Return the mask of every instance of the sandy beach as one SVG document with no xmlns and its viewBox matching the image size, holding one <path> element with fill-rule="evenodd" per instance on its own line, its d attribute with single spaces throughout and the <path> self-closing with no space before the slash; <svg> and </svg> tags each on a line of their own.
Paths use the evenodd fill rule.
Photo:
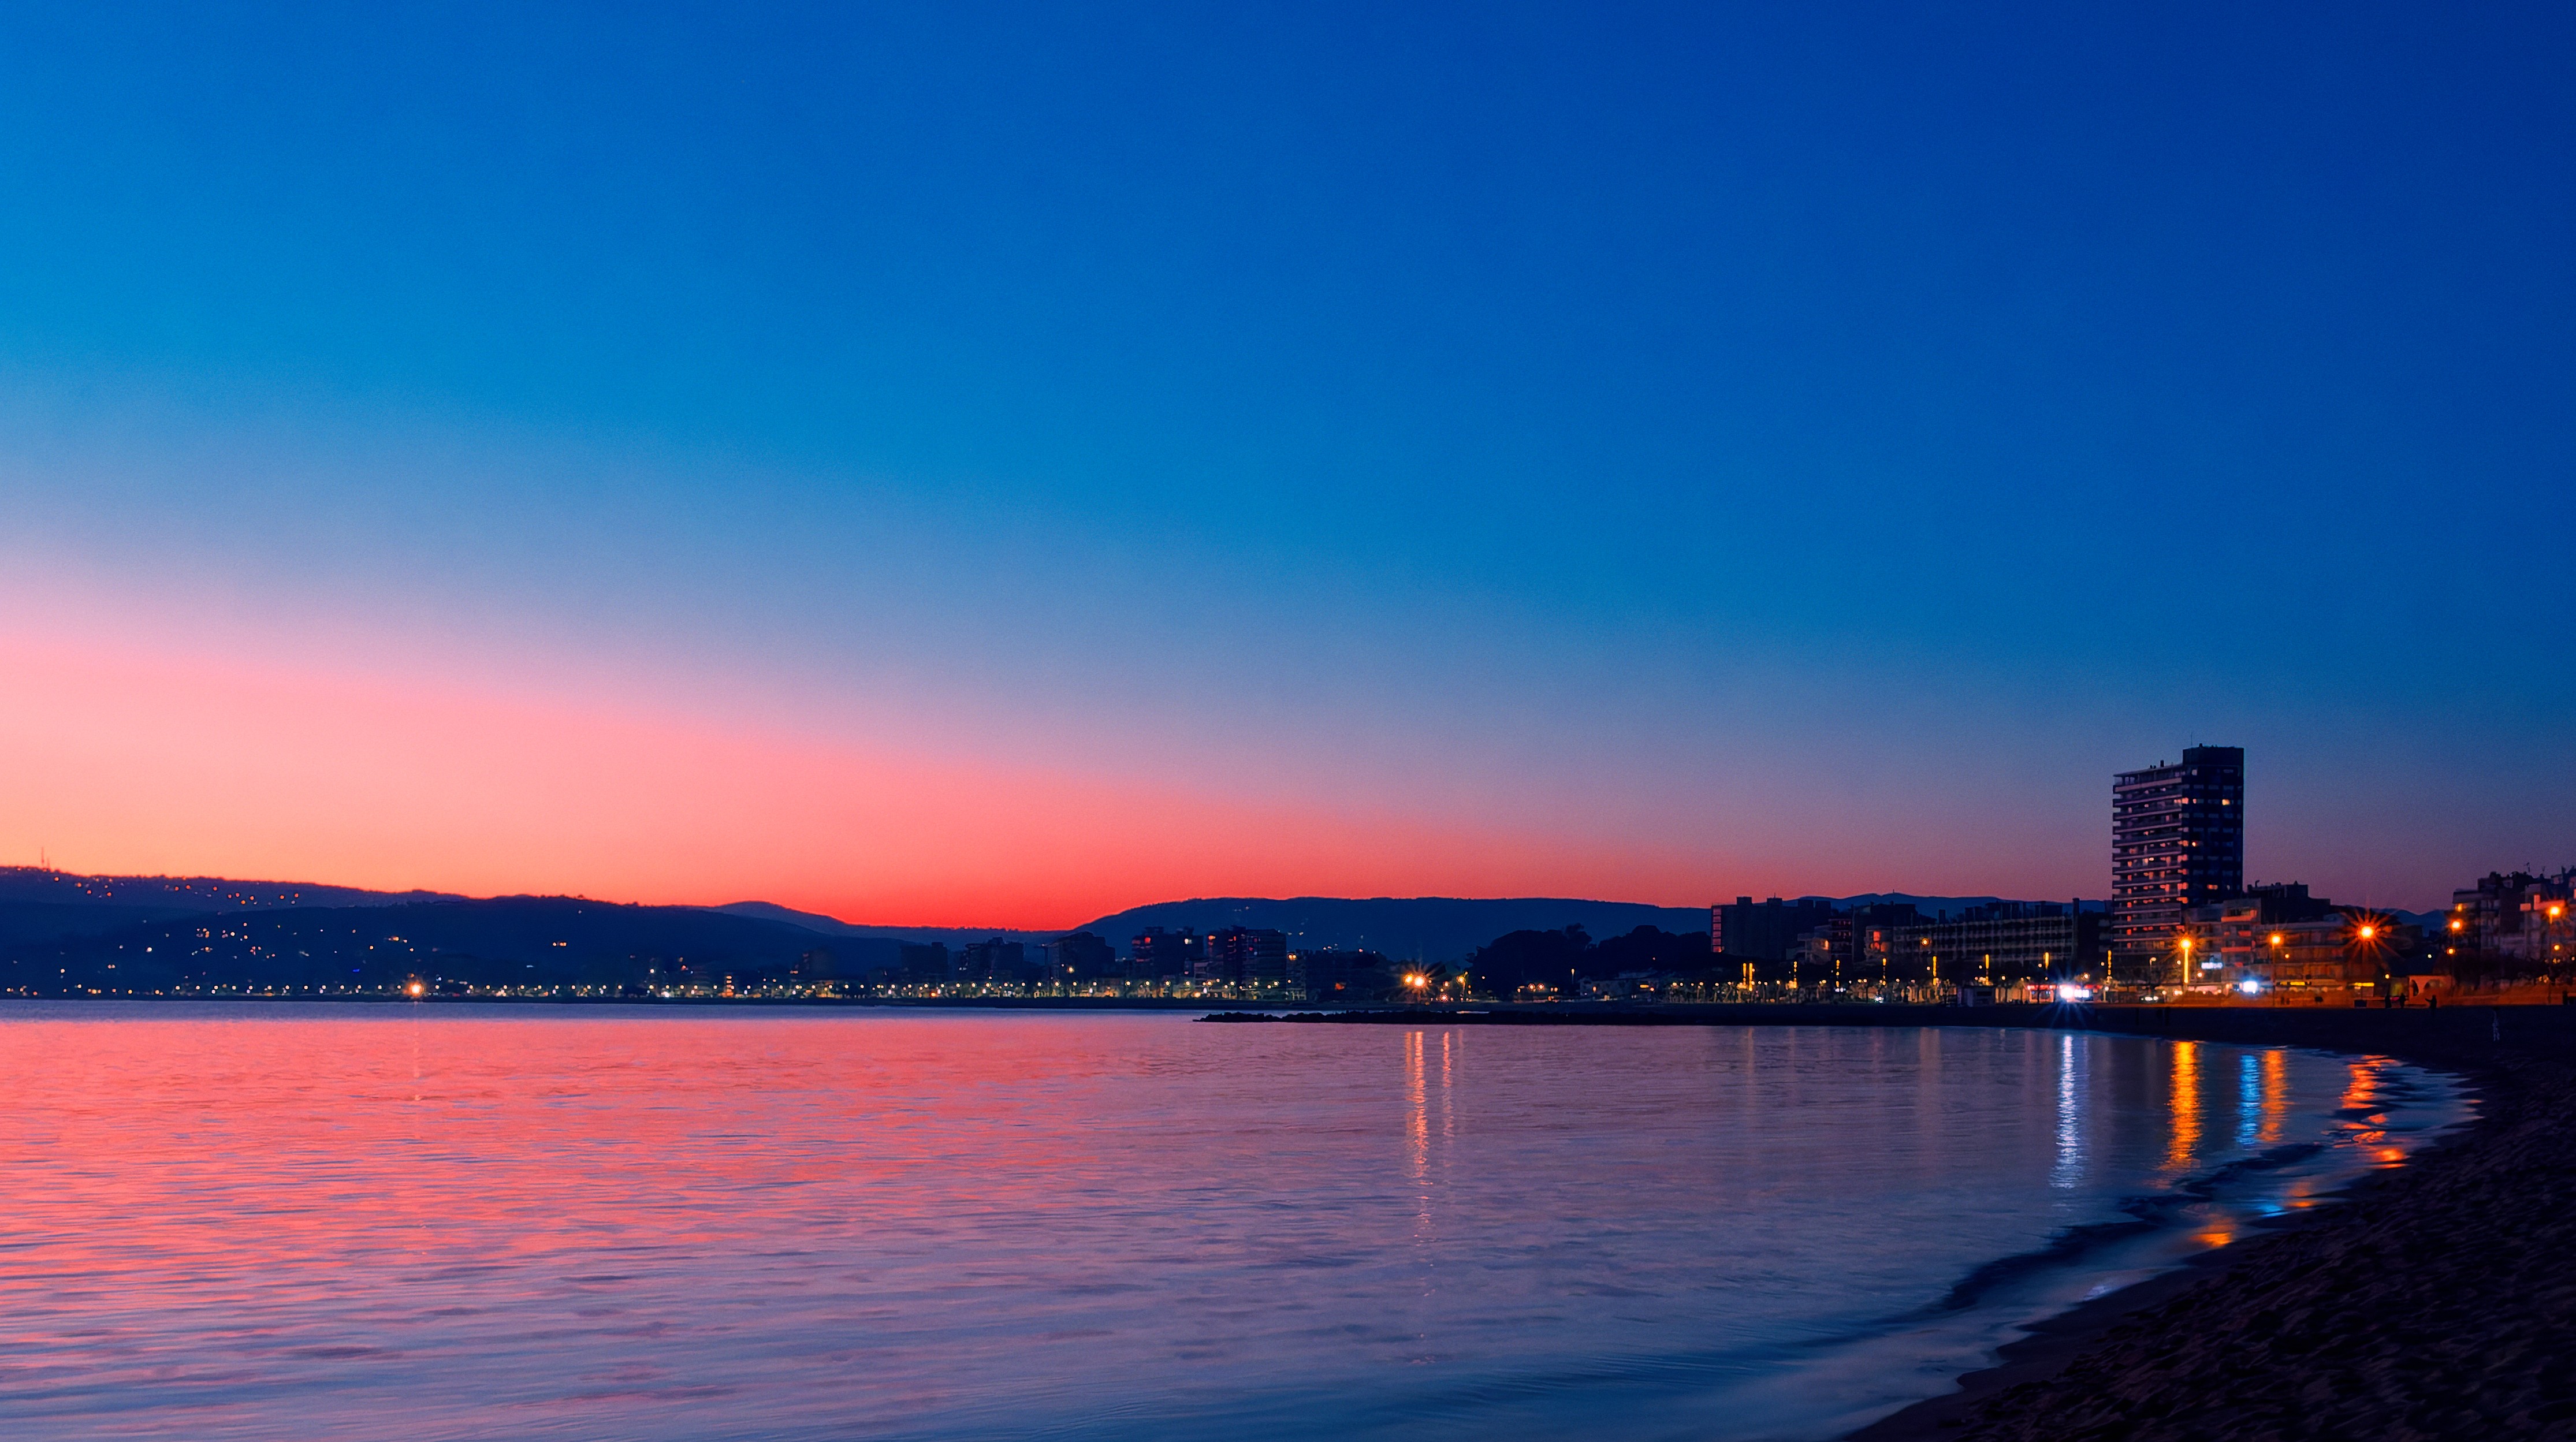
<svg viewBox="0 0 2576 1442">
<path fill-rule="evenodd" d="M 1968 1377 L 1961 1393 L 1913 1407 L 1855 1435 L 1855 1442 L 1918 1439 L 2432 1439 L 2576 1437 L 2576 1377 L 2561 1360 L 2576 1306 L 2576 1068 L 2569 1065 L 2570 1012 L 2533 1008 L 2284 1018 L 2302 1044 L 2373 1051 L 2464 1073 L 2477 1088 L 2481 1116 L 2449 1144 L 2366 1181 L 2304 1226 L 2231 1246 L 2202 1266 L 2157 1279 L 2057 1320 L 2006 1353 L 2003 1367 Z M 2173 1035 L 2198 1031 L 2187 1013 L 2176 1014 Z"/>
</svg>

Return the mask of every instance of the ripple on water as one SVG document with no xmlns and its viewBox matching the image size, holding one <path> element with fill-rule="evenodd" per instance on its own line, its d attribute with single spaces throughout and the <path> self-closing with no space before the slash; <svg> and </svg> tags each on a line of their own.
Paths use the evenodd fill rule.
<svg viewBox="0 0 2576 1442">
<path fill-rule="evenodd" d="M 0 1429 L 13 1438 L 774 1438 L 1819 1437 L 1946 1385 L 2024 1321 L 2308 1204 L 2462 1113 L 2447 1085 L 2383 1060 L 2069 1033 L 1963 1029 L 1206 1027 L 1166 1015 L 759 1013 L 0 1005 Z"/>
</svg>

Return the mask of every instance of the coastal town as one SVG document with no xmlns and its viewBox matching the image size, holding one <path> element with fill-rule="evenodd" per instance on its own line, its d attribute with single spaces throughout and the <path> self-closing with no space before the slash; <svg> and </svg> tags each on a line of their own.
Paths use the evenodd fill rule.
<svg viewBox="0 0 2576 1442">
<path fill-rule="evenodd" d="M 2245 754 L 2240 748 L 2198 747 L 2113 780 L 2107 897 L 2045 901 L 1986 898 L 1740 896 L 1706 908 L 1704 930 L 1682 908 L 1628 908 L 1658 919 L 1622 929 L 1580 920 L 1373 947 L 1344 927 L 1188 923 L 1189 902 L 1144 909 L 1169 919 L 1118 935 L 1107 920 L 1063 933 L 912 936 L 766 908 L 634 907 L 557 897 L 465 898 L 185 879 L 90 878 L 20 869 L 12 893 L 46 898 L 14 911 L 0 995 L 958 1004 L 1687 1006 L 1714 1004 L 2368 1006 L 2561 1003 L 2568 995 L 2573 869 L 2496 871 L 2454 889 L 2446 908 L 2415 911 L 2335 901 L 2300 881 L 2247 881 Z M 1384 915 L 1407 902 L 1338 902 Z M 1607 915 L 1612 903 L 1563 903 Z"/>
</svg>

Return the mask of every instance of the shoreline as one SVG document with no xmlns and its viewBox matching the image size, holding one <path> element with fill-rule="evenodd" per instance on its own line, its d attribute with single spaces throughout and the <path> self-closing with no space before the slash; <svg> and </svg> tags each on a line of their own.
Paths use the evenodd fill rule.
<svg viewBox="0 0 2576 1442">
<path fill-rule="evenodd" d="M 2051 1315 L 2027 1326 L 2023 1336 L 1998 1348 L 1995 1365 L 1959 1374 L 1951 1392 L 1912 1403 L 1843 1436 L 1839 1442 L 1907 1442 L 1960 1435 L 1956 1430 L 1973 1410 L 2007 1388 L 2055 1377 L 2116 1326 L 2142 1311 L 2163 1304 L 2240 1261 L 2227 1255 L 2251 1243 L 2206 1250 L 2173 1269 Z"/>
<path fill-rule="evenodd" d="M 1857 1442 L 1904 1442 L 1935 1437 L 1997 1442 L 2068 1438 L 2347 1439 L 2562 1436 L 2576 1430 L 2576 1389 L 2557 1374 L 2559 1340 L 2576 1317 L 2576 1229 L 2563 1196 L 2576 1167 L 2576 1076 L 2561 1045 L 2498 1045 L 2485 1057 L 2384 1055 L 2460 1076 L 2478 1101 L 2478 1117 L 2401 1167 L 2356 1180 L 2340 1201 L 2295 1225 L 2210 1254 L 2211 1264 L 2169 1274 L 2051 1319 L 1952 1390 L 1848 1435 Z"/>
<path fill-rule="evenodd" d="M 2357 1175 L 2322 1198 L 2332 1203 L 2257 1222 L 2254 1236 L 2194 1254 L 2168 1270 L 2038 1319 L 2023 1328 L 2023 1335 L 1998 1347 L 1994 1364 L 1958 1374 L 1951 1391 L 1914 1402 L 1841 1436 L 1836 1442 L 1927 1442 L 1976 1435 L 1963 1429 L 2002 1394 L 2021 1388 L 2044 1386 L 2090 1355 L 2121 1326 L 2262 1259 L 2264 1247 L 2291 1235 L 2333 1225 L 2346 1211 L 2400 1174 L 2438 1165 L 2453 1151 L 2469 1145 L 2495 1112 L 2486 1104 L 2489 1090 L 2473 1077 L 2429 1066 L 2425 1071 L 2455 1079 L 2474 1114 L 2407 1158 L 2401 1166 Z"/>
<path fill-rule="evenodd" d="M 1721 1005 L 1626 1010 L 1409 1008 L 1327 1013 L 1183 1004 L 1222 1024 L 1963 1027 L 2084 1031 L 2379 1056 L 2452 1076 L 2476 1104 L 2476 1115 L 2396 1167 L 2347 1182 L 2333 1204 L 2042 1320 L 1938 1396 L 1914 1402 L 1843 1435 L 1847 1442 L 2057 1442 L 2061 1439 L 2192 1439 L 2196 1442 L 2395 1442 L 2438 1437 L 2576 1437 L 2576 1376 L 2558 1362 L 2576 1322 L 2576 1006 L 2367 1009 L 2220 1007 L 1945 1007 Z M 1175 1011 L 1129 999 L 946 999 L 911 1002 L 655 1000 L 645 1006 L 986 1011 Z M 474 1006 L 622 1004 L 494 997 Z M 266 998 L 24 998 L 28 1000 L 262 1001 Z"/>
<path fill-rule="evenodd" d="M 2576 1381 L 2557 1362 L 2576 1316 L 2576 1007 L 2452 1007 L 2432 1009 L 2033 1008 L 2012 1017 L 1964 1007 L 1943 1018 L 1890 1015 L 1890 1008 L 1833 1008 L 1862 1015 L 1691 1017 L 1702 1024 L 1947 1025 L 2071 1029 L 2380 1056 L 2452 1077 L 2475 1103 L 2476 1115 L 2397 1167 L 2353 1179 L 2333 1204 L 2041 1321 L 1943 1394 L 1911 1404 L 1843 1436 L 1843 1442 L 2042 1442 L 2183 1439 L 2199 1442 L 2409 1442 L 2432 1437 L 2576 1437 Z M 1682 1020 L 1564 1016 L 1551 1023 L 1670 1024 Z M 1463 1016 L 1461 1024 L 1531 1024 L 1531 1017 Z M 1376 1013 L 1365 1022 L 1428 1021 Z"/>
</svg>

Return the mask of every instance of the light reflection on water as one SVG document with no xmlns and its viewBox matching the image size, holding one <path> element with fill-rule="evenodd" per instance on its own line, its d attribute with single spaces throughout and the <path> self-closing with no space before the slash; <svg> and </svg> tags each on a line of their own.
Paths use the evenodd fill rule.
<svg viewBox="0 0 2576 1442">
<path fill-rule="evenodd" d="M 2051 1179 L 2053 1186 L 2064 1191 L 2080 1185 L 2084 1170 L 2083 1124 L 2085 1081 L 2081 1060 L 2091 1051 L 2084 1038 L 2068 1033 L 2057 1036 L 2056 1102 L 2056 1162 Z"/>
<path fill-rule="evenodd" d="M 2192 1174 L 2200 1160 L 2201 1100 L 2199 1093 L 2199 1063 L 2202 1046 L 2189 1040 L 2170 1044 L 2170 1081 L 2168 1099 L 2169 1131 L 2165 1170 L 2177 1181 Z"/>
<path fill-rule="evenodd" d="M 0 1429 L 8 1437 L 1110 1438 L 1826 1436 L 1946 1382 L 2025 1320 L 2303 1204 L 2459 1111 L 2443 1089 L 2392 1063 L 2066 1032 L 1778 1028 L 1618 1030 L 1200 1025 L 1179 1017 L 17 1005 L 0 1006 Z M 2299 1143 L 2329 1143 L 2273 1169 L 2221 1169 Z"/>
</svg>

